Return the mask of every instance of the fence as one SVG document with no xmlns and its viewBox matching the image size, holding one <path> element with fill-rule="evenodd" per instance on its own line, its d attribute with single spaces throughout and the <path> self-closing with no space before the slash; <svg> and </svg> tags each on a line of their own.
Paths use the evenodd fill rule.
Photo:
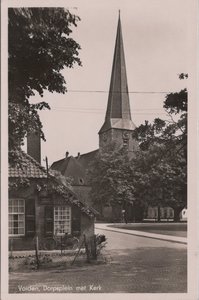
<svg viewBox="0 0 199 300">
<path fill-rule="evenodd" d="M 66 268 L 70 267 L 74 265 L 81 265 L 95 261 L 100 257 L 103 259 L 101 255 L 101 249 L 105 246 L 106 242 L 105 236 L 97 235 L 93 235 L 92 237 L 88 237 L 84 234 L 81 239 L 77 241 L 79 243 L 74 245 L 77 247 L 63 247 L 65 246 L 62 242 L 56 245 L 55 249 L 51 250 L 45 249 L 40 245 L 43 245 L 43 240 L 41 240 L 36 236 L 34 240 L 35 249 L 28 251 L 13 251 L 12 246 L 12 240 L 10 241 L 11 245 L 9 253 L 9 271 L 25 270 L 29 269 L 33 270 L 49 268 Z"/>
</svg>

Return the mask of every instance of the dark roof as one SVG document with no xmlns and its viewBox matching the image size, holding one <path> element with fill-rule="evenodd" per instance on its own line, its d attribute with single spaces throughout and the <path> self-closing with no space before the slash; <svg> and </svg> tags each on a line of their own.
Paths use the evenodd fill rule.
<svg viewBox="0 0 199 300">
<path fill-rule="evenodd" d="M 51 169 L 59 171 L 66 177 L 71 177 L 73 180 L 72 185 L 87 185 L 86 172 L 90 162 L 93 161 L 99 150 L 96 150 L 80 155 L 76 157 L 71 156 L 61 160 L 57 161 L 52 164 Z"/>
<path fill-rule="evenodd" d="M 99 149 L 95 150 L 81 155 L 78 157 L 76 157 L 76 158 L 81 165 L 85 168 L 87 168 L 90 162 L 92 162 L 95 158 L 99 151 Z"/>
<path fill-rule="evenodd" d="M 44 167 L 43 167 L 34 159 L 26 153 L 22 151 L 21 152 L 21 156 L 22 162 L 19 166 L 19 164 L 17 164 L 14 166 L 9 165 L 9 171 L 8 173 L 10 178 L 15 178 L 19 177 L 28 178 L 47 178 L 47 173 Z"/>
<path fill-rule="evenodd" d="M 52 164 L 50 168 L 54 170 L 60 171 L 63 176 L 65 172 L 65 170 L 66 170 L 70 160 L 70 157 L 68 157 L 57 161 Z"/>
</svg>

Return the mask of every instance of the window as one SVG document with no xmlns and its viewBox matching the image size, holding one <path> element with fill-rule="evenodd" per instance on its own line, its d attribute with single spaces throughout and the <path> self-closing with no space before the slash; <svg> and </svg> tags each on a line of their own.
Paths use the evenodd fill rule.
<svg viewBox="0 0 199 300">
<path fill-rule="evenodd" d="M 57 235 L 62 235 L 66 233 L 71 233 L 71 207 L 67 206 L 56 206 L 58 207 L 54 207 L 54 234 Z"/>
<path fill-rule="evenodd" d="M 22 199 L 10 199 L 9 202 L 9 235 L 19 236 L 24 235 L 25 235 L 25 201 Z"/>
</svg>

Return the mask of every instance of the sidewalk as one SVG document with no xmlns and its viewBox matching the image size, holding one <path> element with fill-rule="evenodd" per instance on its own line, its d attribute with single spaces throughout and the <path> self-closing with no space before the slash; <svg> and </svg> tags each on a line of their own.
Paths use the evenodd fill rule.
<svg viewBox="0 0 199 300">
<path fill-rule="evenodd" d="M 167 235 L 152 233 L 141 231 L 131 230 L 127 229 L 115 228 L 109 226 L 115 225 L 113 226 L 121 225 L 121 223 L 100 223 L 96 223 L 95 225 L 95 229 L 99 229 L 102 230 L 115 232 L 138 236 L 142 237 L 151 238 L 155 239 L 168 241 L 178 243 L 187 244 L 187 238 Z"/>
</svg>

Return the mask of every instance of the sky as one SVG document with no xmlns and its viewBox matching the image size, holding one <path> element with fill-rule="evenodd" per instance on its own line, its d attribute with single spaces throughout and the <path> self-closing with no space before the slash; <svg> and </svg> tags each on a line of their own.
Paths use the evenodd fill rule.
<svg viewBox="0 0 199 300">
<path fill-rule="evenodd" d="M 73 27 L 72 37 L 81 45 L 79 56 L 82 62 L 82 67 L 75 65 L 73 69 L 64 69 L 63 74 L 67 84 L 68 91 L 65 95 L 45 92 L 43 99 L 36 95 L 30 102 L 47 101 L 51 107 L 51 111 L 45 110 L 40 113 L 43 128 L 46 138 L 46 142 L 42 142 L 42 165 L 47 155 L 50 166 L 54 161 L 64 158 L 66 150 L 71 155 L 76 156 L 78 152 L 82 154 L 98 148 L 98 133 L 103 123 L 105 117 L 108 95 L 118 19 L 118 10 L 120 10 L 125 55 L 132 120 L 137 127 L 146 120 L 153 121 L 155 117 L 168 118 L 163 108 L 163 102 L 167 93 L 178 91 L 186 87 L 187 81 L 178 79 L 178 73 L 189 73 L 189 53 L 188 49 L 189 33 L 189 0 L 125 0 L 93 1 L 89 0 L 79 1 L 64 1 L 66 7 L 81 18 L 77 28 Z"/>
</svg>

